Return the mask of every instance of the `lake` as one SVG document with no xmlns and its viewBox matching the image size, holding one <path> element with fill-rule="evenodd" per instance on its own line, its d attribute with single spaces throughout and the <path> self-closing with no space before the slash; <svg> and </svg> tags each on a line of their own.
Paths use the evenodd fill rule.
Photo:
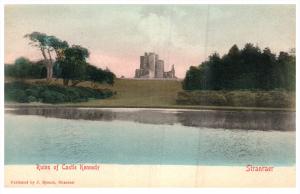
<svg viewBox="0 0 300 194">
<path fill-rule="evenodd" d="M 229 166 L 262 165 L 285 166 L 295 165 L 296 134 L 295 129 L 295 112 L 263 111 L 233 111 L 191 110 L 161 109 L 107 108 L 82 108 L 37 107 L 33 108 L 5 109 L 5 164 L 40 164 L 63 163 L 96 163 L 119 164 L 163 164 L 186 165 L 212 165 Z"/>
</svg>

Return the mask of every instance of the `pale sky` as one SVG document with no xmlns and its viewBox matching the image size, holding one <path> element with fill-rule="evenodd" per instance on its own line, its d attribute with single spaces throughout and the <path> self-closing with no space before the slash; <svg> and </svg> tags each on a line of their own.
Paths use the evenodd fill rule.
<svg viewBox="0 0 300 194">
<path fill-rule="evenodd" d="M 183 78 L 187 69 L 192 65 L 198 65 L 215 51 L 222 55 L 227 52 L 232 45 L 237 44 L 241 49 L 247 41 L 256 44 L 261 48 L 268 47 L 274 52 L 287 51 L 291 48 L 295 48 L 296 21 L 295 10 L 295 5 L 162 5 L 7 5 L 5 9 L 5 63 L 11 63 L 17 58 L 23 56 L 33 60 L 42 59 L 42 55 L 37 48 L 30 47 L 28 39 L 22 38 L 25 34 L 37 31 L 56 36 L 61 39 L 68 41 L 70 45 L 75 44 L 88 48 L 90 52 L 89 62 L 101 68 L 107 67 L 118 76 L 133 77 L 135 69 L 139 68 L 139 56 L 146 52 L 156 52 L 165 62 L 165 70 L 169 70 L 174 63 L 177 77 Z"/>
</svg>

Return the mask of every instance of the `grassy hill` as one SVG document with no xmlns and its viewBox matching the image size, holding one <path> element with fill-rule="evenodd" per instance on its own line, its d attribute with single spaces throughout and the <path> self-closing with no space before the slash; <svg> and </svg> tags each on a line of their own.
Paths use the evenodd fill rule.
<svg viewBox="0 0 300 194">
<path fill-rule="evenodd" d="M 91 100 L 87 102 L 81 103 L 79 105 L 94 106 L 125 106 L 129 107 L 134 106 L 141 106 L 146 107 L 150 106 L 161 107 L 176 105 L 176 97 L 178 92 L 182 90 L 180 81 L 172 80 L 139 80 L 121 79 L 117 79 L 114 86 L 104 85 L 98 85 L 98 87 L 103 88 L 108 88 L 113 90 L 118 93 L 111 98 L 100 100 Z M 84 85 L 88 83 L 83 83 Z"/>
</svg>

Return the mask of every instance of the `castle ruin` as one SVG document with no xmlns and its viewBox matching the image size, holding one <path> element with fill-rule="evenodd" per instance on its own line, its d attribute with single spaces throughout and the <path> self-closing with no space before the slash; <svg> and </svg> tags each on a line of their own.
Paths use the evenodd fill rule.
<svg viewBox="0 0 300 194">
<path fill-rule="evenodd" d="M 169 71 L 165 72 L 164 69 L 164 61 L 160 59 L 158 55 L 152 52 L 147 53 L 146 51 L 144 55 L 145 56 L 140 56 L 140 68 L 135 70 L 135 78 L 145 78 L 154 79 L 176 79 L 174 65 L 172 65 L 172 69 Z"/>
</svg>

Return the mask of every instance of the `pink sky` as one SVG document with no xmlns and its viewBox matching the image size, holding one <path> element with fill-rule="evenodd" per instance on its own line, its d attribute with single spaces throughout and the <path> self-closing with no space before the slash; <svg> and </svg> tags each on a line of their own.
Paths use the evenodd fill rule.
<svg viewBox="0 0 300 194">
<path fill-rule="evenodd" d="M 136 68 L 139 68 L 139 56 L 146 52 L 156 52 L 165 62 L 165 71 L 169 70 L 174 63 L 177 77 L 183 78 L 187 69 L 192 65 L 199 65 L 210 54 L 216 51 L 222 55 L 227 52 L 232 45 L 236 44 L 241 48 L 247 42 L 258 44 L 261 48 L 270 47 L 273 52 L 287 51 L 291 48 L 295 48 L 295 6 L 291 5 L 209 5 L 188 5 L 168 5 L 160 6 L 138 5 L 49 5 L 44 6 L 30 5 L 11 5 L 5 7 L 5 63 L 11 63 L 17 58 L 23 56 L 33 60 L 42 59 L 41 53 L 35 48 L 30 47 L 27 39 L 22 37 L 27 33 L 37 31 L 56 36 L 61 39 L 67 41 L 71 44 L 78 44 L 89 49 L 90 53 L 89 62 L 103 68 L 107 67 L 118 76 L 133 77 Z"/>
</svg>

